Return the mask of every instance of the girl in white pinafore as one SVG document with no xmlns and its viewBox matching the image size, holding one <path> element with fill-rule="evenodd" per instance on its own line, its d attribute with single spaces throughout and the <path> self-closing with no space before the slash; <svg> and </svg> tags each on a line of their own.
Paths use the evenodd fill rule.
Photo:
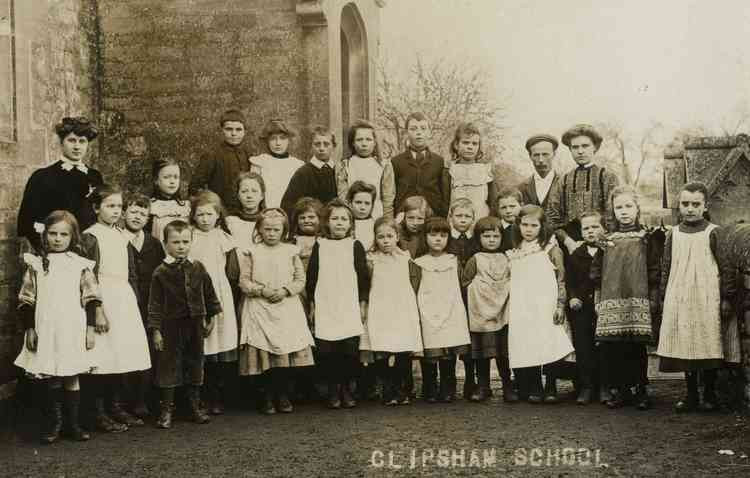
<svg viewBox="0 0 750 478">
<path fill-rule="evenodd" d="M 467 314 L 461 294 L 461 272 L 456 255 L 445 253 L 450 230 L 450 226 L 445 218 L 435 217 L 427 219 L 424 225 L 423 234 L 429 252 L 413 261 L 412 280 L 417 296 L 424 350 L 424 357 L 421 361 L 423 383 L 422 396 L 427 402 L 434 402 L 439 399 L 445 402 L 452 402 L 456 393 L 456 379 L 455 372 L 457 357 L 471 352 Z"/>
<path fill-rule="evenodd" d="M 237 361 L 238 334 L 236 313 L 232 288 L 227 274 L 228 270 L 233 271 L 233 281 L 237 281 L 239 277 L 239 269 L 235 242 L 228 232 L 220 227 L 223 221 L 223 208 L 220 197 L 212 191 L 201 191 L 192 202 L 193 241 L 189 255 L 190 260 L 196 260 L 203 264 L 211 279 L 216 295 L 219 299 L 223 313 L 208 336 L 204 338 L 205 377 L 204 384 L 204 400 L 209 406 L 209 412 L 215 415 L 223 413 L 225 400 L 224 393 L 226 383 L 230 378 L 233 368 L 231 364 Z"/>
<path fill-rule="evenodd" d="M 95 314 L 101 314 L 101 298 L 99 288 L 92 270 L 96 264 L 71 251 L 77 244 L 79 233 L 76 219 L 70 212 L 57 210 L 53 212 L 44 220 L 41 244 L 42 256 L 24 254 L 23 259 L 26 266 L 19 294 L 18 312 L 25 330 L 24 346 L 14 363 L 21 368 L 33 379 L 41 379 L 46 387 L 41 417 L 47 422 L 41 426 L 43 443 L 53 443 L 58 439 L 62 429 L 62 405 L 64 401 L 67 418 L 67 435 L 78 441 L 89 440 L 89 435 L 80 428 L 78 417 L 80 401 L 79 375 L 90 372 L 96 367 L 94 320 Z M 66 232 L 68 238 L 60 240 L 58 234 Z M 51 243 L 49 233 L 54 234 L 56 239 Z"/>
<path fill-rule="evenodd" d="M 397 247 L 398 237 L 397 226 L 391 218 L 381 217 L 374 223 L 375 241 L 372 252 L 368 254 L 367 261 L 371 276 L 371 286 L 366 323 L 365 324 L 369 344 L 361 343 L 361 349 L 375 351 L 376 363 L 382 374 L 385 386 L 384 395 L 386 405 L 409 404 L 409 397 L 404 392 L 403 387 L 410 371 L 412 354 L 422 352 L 423 346 L 417 301 L 410 280 L 410 254 Z"/>
<path fill-rule="evenodd" d="M 147 340 L 135 292 L 137 285 L 130 283 L 130 268 L 134 266 L 127 235 L 116 226 L 122 214 L 122 195 L 119 189 L 105 185 L 97 189 L 92 196 L 98 222 L 85 231 L 82 237 L 82 243 L 87 256 L 96 262 L 95 273 L 100 284 L 104 313 L 108 322 L 109 331 L 97 337 L 97 350 L 98 366 L 94 373 L 101 374 L 99 394 L 97 398 L 97 427 L 109 432 L 126 430 L 128 426 L 143 425 L 142 421 L 123 410 L 120 402 L 122 378 L 113 375 L 149 369 L 151 365 Z M 104 409 L 105 394 L 109 400 L 109 416 Z M 120 423 L 113 422 L 111 418 Z"/>
<path fill-rule="evenodd" d="M 280 119 L 271 119 L 264 127 L 259 139 L 261 143 L 265 148 L 266 152 L 249 158 L 251 172 L 258 174 L 263 178 L 264 186 L 265 208 L 275 208 L 279 207 L 292 177 L 297 170 L 305 164 L 303 161 L 290 155 L 289 151 L 292 139 L 296 134 Z"/>
<path fill-rule="evenodd" d="M 564 312 L 565 300 L 564 270 L 561 250 L 551 240 L 551 235 L 546 232 L 543 210 L 539 206 L 527 205 L 522 208 L 517 220 L 523 238 L 520 244 L 506 254 L 510 260 L 511 272 L 511 283 L 509 301 L 509 367 L 516 369 L 521 381 L 521 395 L 527 397 L 532 402 L 539 402 L 542 394 L 541 371 L 540 366 L 552 363 L 563 358 L 574 350 L 563 325 L 565 318 Z M 557 402 L 556 392 L 553 388 L 556 379 L 546 370 L 547 376 L 547 386 L 544 401 Z"/>
<path fill-rule="evenodd" d="M 241 334 L 240 375 L 257 375 L 263 373 L 265 381 L 265 402 L 262 412 L 270 414 L 277 410 L 286 413 L 293 411 L 287 393 L 290 379 L 289 368 L 314 365 L 311 347 L 314 343 L 299 296 L 304 288 L 304 268 L 296 245 L 281 242 L 289 231 L 289 223 L 285 213 L 280 208 L 265 209 L 260 215 L 256 231 L 262 238 L 262 243 L 256 245 L 242 254 L 241 263 L 240 286 L 246 298 L 243 303 L 241 317 Z M 277 398 L 277 407 L 272 401 Z"/>
<path fill-rule="evenodd" d="M 350 206 L 336 197 L 323 210 L 321 217 L 321 236 L 313 246 L 307 270 L 306 295 L 310 302 L 311 322 L 316 340 L 317 352 L 323 374 L 328 382 L 328 407 L 332 409 L 349 408 L 356 406 L 349 384 L 359 371 L 359 359 L 360 337 L 363 332 L 362 323 L 366 312 L 369 283 L 365 250 L 360 242 L 352 238 L 354 219 Z"/>
<path fill-rule="evenodd" d="M 715 382 L 717 369 L 723 366 L 725 362 L 736 363 L 740 361 L 738 327 L 733 313 L 722 322 L 722 310 L 731 312 L 731 306 L 725 298 L 723 305 L 721 295 L 722 286 L 717 259 L 717 226 L 702 218 L 705 207 L 705 189 L 691 187 L 680 192 L 680 199 L 685 195 L 685 202 L 702 202 L 701 208 L 690 215 L 681 207 L 682 222 L 668 233 L 665 244 L 662 266 L 661 288 L 663 295 L 663 312 L 657 353 L 660 357 L 660 370 L 667 372 L 685 372 L 688 396 L 674 405 L 678 412 L 692 411 L 699 406 L 708 411 L 716 408 Z M 702 403 L 698 391 L 698 378 L 701 374 L 704 386 Z"/>
</svg>

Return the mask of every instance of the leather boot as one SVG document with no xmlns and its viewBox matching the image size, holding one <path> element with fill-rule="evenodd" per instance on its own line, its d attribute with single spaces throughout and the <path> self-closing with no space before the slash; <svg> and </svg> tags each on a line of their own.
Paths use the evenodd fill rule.
<svg viewBox="0 0 750 478">
<path fill-rule="evenodd" d="M 557 389 L 556 384 L 556 378 L 548 374 L 544 390 L 544 403 L 549 404 L 553 404 L 558 403 Z"/>
<path fill-rule="evenodd" d="M 456 384 L 455 379 L 455 362 L 451 360 L 439 360 L 440 379 L 439 396 L 441 401 L 445 403 L 451 403 L 455 398 L 456 389 L 455 388 Z"/>
<path fill-rule="evenodd" d="M 160 413 L 156 423 L 157 428 L 166 429 L 171 428 L 173 406 L 174 394 L 174 388 L 162 388 L 160 395 L 161 395 L 159 404 L 160 408 Z"/>
<path fill-rule="evenodd" d="M 467 400 L 471 400 L 471 397 L 474 392 L 476 387 L 475 376 L 475 361 L 469 357 L 463 357 L 464 364 L 465 374 L 463 390 L 463 398 Z"/>
<path fill-rule="evenodd" d="M 489 397 L 490 383 L 490 363 L 489 359 L 480 359 L 475 361 L 476 365 L 478 384 L 475 392 L 471 395 L 470 400 L 476 402 L 486 401 Z"/>
<path fill-rule="evenodd" d="M 109 406 L 109 416 L 116 421 L 124 424 L 129 427 L 138 426 L 143 426 L 144 424 L 143 420 L 130 414 L 122 407 L 122 403 L 119 392 L 112 393 L 112 397 Z"/>
<path fill-rule="evenodd" d="M 206 424 L 210 422 L 210 418 L 202 408 L 200 402 L 200 393 L 201 387 L 194 385 L 189 387 L 189 396 L 188 398 L 192 422 L 199 424 Z"/>
<path fill-rule="evenodd" d="M 115 421 L 107 415 L 103 398 L 96 398 L 95 403 L 96 414 L 95 417 L 95 425 L 97 430 L 109 433 L 120 433 L 128 430 L 128 425 L 121 423 Z"/>
<path fill-rule="evenodd" d="M 436 403 L 438 399 L 436 394 L 438 394 L 436 385 L 437 379 L 437 364 L 429 362 L 423 360 L 421 363 L 422 377 L 423 382 L 422 387 L 422 399 L 429 403 Z"/>
<path fill-rule="evenodd" d="M 330 409 L 337 409 L 341 408 L 340 392 L 340 388 L 339 384 L 333 382 L 329 382 L 328 386 L 328 390 L 327 407 Z"/>
<path fill-rule="evenodd" d="M 507 403 L 514 403 L 519 401 L 519 396 L 515 389 L 512 381 L 510 376 L 501 376 L 503 396 L 503 401 Z"/>
<path fill-rule="evenodd" d="M 45 425 L 40 438 L 42 443 L 49 444 L 56 442 L 59 438 L 62 427 L 62 418 L 61 387 L 52 388 L 47 388 L 47 393 L 43 407 L 42 414 L 45 420 Z"/>
<path fill-rule="evenodd" d="M 66 391 L 64 392 L 65 398 L 65 404 L 67 421 L 66 434 L 68 437 L 75 441 L 86 441 L 90 439 L 90 434 L 83 430 L 80 426 L 79 420 L 80 400 L 80 391 Z"/>
<path fill-rule="evenodd" d="M 137 374 L 135 379 L 136 383 L 135 388 L 136 392 L 135 405 L 132 411 L 134 415 L 142 420 L 150 416 L 151 413 L 147 404 L 148 396 L 151 389 L 151 370 L 145 370 L 147 371 L 135 372 Z"/>
</svg>

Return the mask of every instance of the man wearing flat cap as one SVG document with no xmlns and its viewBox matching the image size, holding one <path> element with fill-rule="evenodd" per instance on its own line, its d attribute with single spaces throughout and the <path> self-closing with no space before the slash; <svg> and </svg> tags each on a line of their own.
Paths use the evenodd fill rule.
<svg viewBox="0 0 750 478">
<path fill-rule="evenodd" d="M 549 193 L 554 185 L 558 180 L 558 176 L 554 169 L 554 160 L 558 146 L 558 141 L 554 136 L 546 134 L 539 134 L 530 137 L 526 142 L 525 146 L 534 167 L 535 171 L 533 175 L 518 186 L 519 191 L 522 193 L 524 204 L 532 204 L 546 208 L 548 203 Z"/>
<path fill-rule="evenodd" d="M 608 230 L 613 231 L 614 217 L 608 200 L 610 192 L 620 183 L 616 174 L 594 163 L 594 157 L 602 142 L 602 137 L 591 125 L 579 124 L 567 130 L 562 137 L 562 143 L 569 148 L 577 167 L 563 175 L 550 191 L 546 212 L 550 227 L 554 230 L 559 243 L 564 244 L 570 254 L 580 245 L 582 240 L 579 217 L 584 212 L 593 210 L 600 213 Z"/>
</svg>

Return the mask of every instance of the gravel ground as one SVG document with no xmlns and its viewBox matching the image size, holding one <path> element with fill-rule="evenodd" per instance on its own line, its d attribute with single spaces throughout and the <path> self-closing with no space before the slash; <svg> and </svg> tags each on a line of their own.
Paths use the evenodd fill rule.
<svg viewBox="0 0 750 478">
<path fill-rule="evenodd" d="M 750 476 L 750 425 L 747 418 L 727 411 L 710 414 L 675 415 L 670 408 L 682 391 L 682 382 L 664 381 L 653 384 L 654 409 L 643 412 L 630 408 L 610 411 L 600 405 L 576 406 L 570 398 L 558 405 L 503 404 L 498 393 L 487 403 L 475 404 L 460 400 L 450 404 L 417 404 L 390 408 L 368 401 L 352 410 L 329 411 L 317 403 L 300 404 L 292 415 L 262 416 L 249 409 L 235 408 L 204 426 L 178 420 L 170 431 L 155 430 L 152 424 L 117 435 L 95 434 L 89 443 L 60 442 L 51 446 L 37 445 L 37 429 L 28 413 L 21 424 L 0 434 L 0 476 L 101 477 L 105 476 L 310 477 L 444 476 L 595 477 L 626 476 L 663 477 Z M 720 454 L 718 450 L 731 450 L 734 454 Z"/>
</svg>

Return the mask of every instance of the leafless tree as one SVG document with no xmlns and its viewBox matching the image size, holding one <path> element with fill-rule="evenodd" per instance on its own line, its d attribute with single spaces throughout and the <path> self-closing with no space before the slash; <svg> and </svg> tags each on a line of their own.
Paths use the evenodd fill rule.
<svg viewBox="0 0 750 478">
<path fill-rule="evenodd" d="M 418 53 L 412 66 L 406 70 L 390 65 L 384 53 L 377 63 L 377 104 L 375 121 L 380 131 L 383 153 L 387 156 L 395 155 L 406 146 L 405 120 L 411 112 L 423 112 L 430 122 L 432 130 L 431 149 L 446 155 L 456 127 L 461 122 L 468 121 L 476 124 L 482 132 L 483 147 L 489 158 L 495 158 L 503 151 L 503 107 L 494 100 L 489 88 L 490 75 L 483 69 L 464 63 L 453 63 L 446 60 L 428 60 Z"/>
</svg>

